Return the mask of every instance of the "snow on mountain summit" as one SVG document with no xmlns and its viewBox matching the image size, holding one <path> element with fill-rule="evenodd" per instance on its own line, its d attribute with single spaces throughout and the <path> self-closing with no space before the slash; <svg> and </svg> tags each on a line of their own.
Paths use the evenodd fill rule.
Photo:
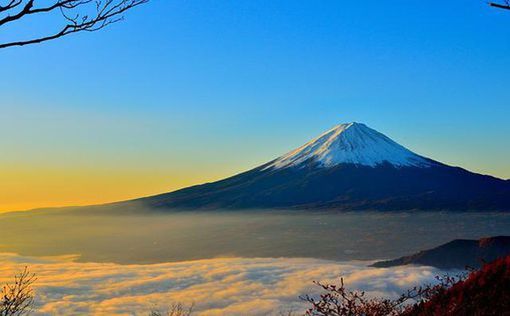
<svg viewBox="0 0 510 316">
<path fill-rule="evenodd" d="M 381 164 L 388 163 L 396 167 L 427 167 L 431 165 L 431 161 L 414 153 L 390 139 L 386 136 L 370 128 L 363 123 L 352 123 L 340 124 L 300 147 L 278 158 L 264 169 L 279 169 L 294 166 L 298 166 L 305 162 L 311 161 L 316 162 L 323 167 L 329 167 L 344 163 L 374 167 Z"/>
<path fill-rule="evenodd" d="M 141 202 L 144 207 L 165 210 L 241 210 L 280 209 L 337 210 L 352 211 L 356 210 L 385 211 L 409 210 L 494 211 L 510 211 L 510 183 L 504 180 L 470 172 L 459 167 L 452 167 L 416 154 L 412 152 L 380 133 L 362 124 L 350 123 L 337 126 L 295 150 L 272 161 L 224 179 L 136 200 L 135 209 Z"/>
</svg>

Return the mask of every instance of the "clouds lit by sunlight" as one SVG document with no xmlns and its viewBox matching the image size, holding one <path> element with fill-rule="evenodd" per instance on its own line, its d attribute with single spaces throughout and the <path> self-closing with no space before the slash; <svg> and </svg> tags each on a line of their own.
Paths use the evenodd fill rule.
<svg viewBox="0 0 510 316">
<path fill-rule="evenodd" d="M 173 302 L 195 303 L 196 315 L 267 315 L 289 310 L 300 311 L 306 306 L 298 299 L 301 294 L 312 293 L 318 289 L 312 284 L 312 280 L 333 280 L 342 275 L 349 288 L 363 289 L 374 295 L 397 295 L 407 288 L 430 281 L 440 272 L 430 267 L 404 267 L 388 269 L 367 268 L 365 262 L 351 262 L 343 263 L 314 259 L 264 258 L 227 258 L 144 265 L 122 265 L 110 263 L 81 263 L 73 262 L 73 256 L 46 258 L 23 257 L 15 254 L 2 253 L 0 257 L 0 282 L 10 281 L 14 272 L 26 265 L 39 277 L 36 284 L 37 297 L 36 302 L 38 307 L 35 315 L 70 315 L 74 314 L 145 315 L 154 307 L 163 309 Z"/>
</svg>

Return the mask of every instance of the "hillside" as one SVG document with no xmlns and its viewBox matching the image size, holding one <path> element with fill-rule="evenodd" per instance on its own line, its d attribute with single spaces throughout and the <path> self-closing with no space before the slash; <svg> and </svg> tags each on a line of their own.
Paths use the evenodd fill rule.
<svg viewBox="0 0 510 316">
<path fill-rule="evenodd" d="M 415 254 L 392 260 L 378 262 L 372 265 L 375 267 L 390 267 L 411 264 L 425 265 L 432 266 L 443 269 L 463 269 L 467 266 L 473 268 L 477 268 L 481 266 L 483 262 L 490 262 L 502 256 L 510 255 L 510 236 L 498 236 L 494 237 L 484 238 L 476 240 L 457 239 L 437 247 L 419 252 Z"/>
</svg>

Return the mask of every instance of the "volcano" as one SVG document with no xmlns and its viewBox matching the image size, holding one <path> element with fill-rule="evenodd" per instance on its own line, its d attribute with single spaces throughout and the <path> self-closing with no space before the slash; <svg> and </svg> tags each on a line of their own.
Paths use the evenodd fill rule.
<svg viewBox="0 0 510 316">
<path fill-rule="evenodd" d="M 414 153 L 382 134 L 361 123 L 348 123 L 338 125 L 291 152 L 246 172 L 215 182 L 198 185 L 167 193 L 135 200 L 149 207 L 171 209 L 271 209 L 275 208 L 292 209 L 371 210 L 389 211 L 402 210 L 438 210 L 467 211 L 471 210 L 510 211 L 510 182 L 490 176 L 473 173 L 458 167 L 453 167 Z"/>
</svg>

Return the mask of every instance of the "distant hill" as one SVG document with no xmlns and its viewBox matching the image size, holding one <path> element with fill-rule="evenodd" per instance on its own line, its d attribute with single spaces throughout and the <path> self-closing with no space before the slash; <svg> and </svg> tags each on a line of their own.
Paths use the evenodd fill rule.
<svg viewBox="0 0 510 316">
<path fill-rule="evenodd" d="M 484 238 L 478 240 L 457 239 L 432 249 L 421 251 L 415 254 L 392 260 L 377 262 L 371 266 L 378 267 L 390 267 L 411 264 L 424 265 L 431 266 L 443 269 L 450 269 L 454 268 L 463 269 L 467 266 L 477 268 L 481 266 L 482 262 L 489 262 L 503 256 L 510 255 L 510 236 L 498 236 L 494 237 Z"/>
<path fill-rule="evenodd" d="M 461 168 L 449 166 L 414 153 L 382 134 L 361 123 L 348 123 L 338 125 L 298 148 L 278 158 L 251 170 L 220 181 L 195 186 L 168 193 L 135 200 L 150 208 L 169 209 L 238 209 L 283 208 L 353 210 L 437 210 L 468 211 L 472 210 L 487 211 L 491 210 L 510 211 L 510 182 L 490 176 L 473 173 Z"/>
</svg>

